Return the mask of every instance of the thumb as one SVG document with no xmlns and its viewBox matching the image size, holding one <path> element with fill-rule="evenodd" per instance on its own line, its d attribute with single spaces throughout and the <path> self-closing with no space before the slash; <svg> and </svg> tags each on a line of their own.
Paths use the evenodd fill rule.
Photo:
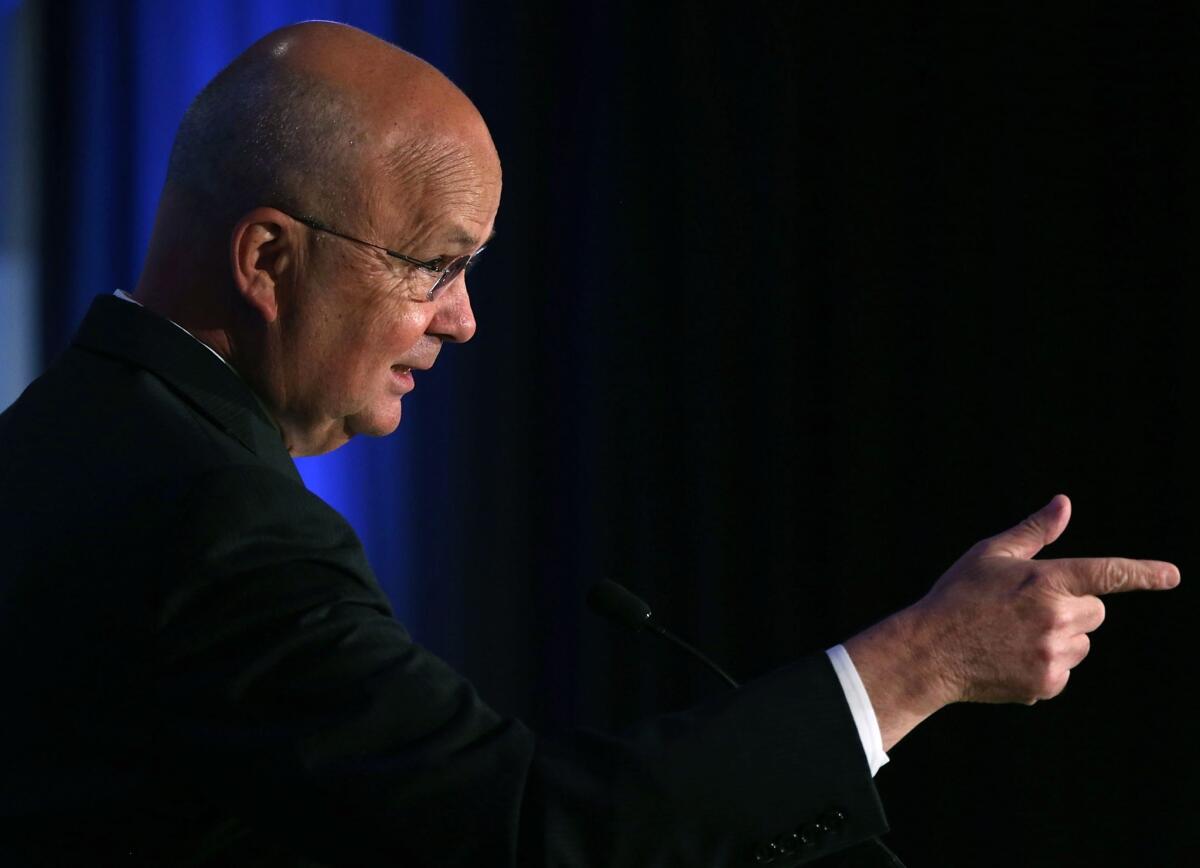
<svg viewBox="0 0 1200 868">
<path fill-rule="evenodd" d="M 1015 526 L 985 541 L 982 552 L 986 556 L 999 556 L 1026 559 L 1032 558 L 1045 546 L 1055 541 L 1065 529 L 1070 519 L 1072 505 L 1066 495 L 1058 494 L 1048 504 Z"/>
</svg>

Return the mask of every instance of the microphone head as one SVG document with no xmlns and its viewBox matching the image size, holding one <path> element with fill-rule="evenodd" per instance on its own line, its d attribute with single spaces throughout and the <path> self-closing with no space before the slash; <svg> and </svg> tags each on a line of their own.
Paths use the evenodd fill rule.
<svg viewBox="0 0 1200 868">
<path fill-rule="evenodd" d="M 621 585 L 611 580 L 602 580 L 589 591 L 587 598 L 587 604 L 594 612 L 634 630 L 644 629 L 649 626 L 652 615 L 650 607 L 642 600 Z"/>
</svg>

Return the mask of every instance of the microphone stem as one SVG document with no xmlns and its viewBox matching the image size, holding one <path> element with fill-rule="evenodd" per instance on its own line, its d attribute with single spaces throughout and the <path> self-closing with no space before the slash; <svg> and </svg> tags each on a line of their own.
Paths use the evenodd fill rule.
<svg viewBox="0 0 1200 868">
<path fill-rule="evenodd" d="M 733 688 L 737 689 L 740 685 L 728 674 L 713 661 L 695 647 L 675 635 L 665 628 L 652 621 L 646 624 L 646 628 L 673 643 L 703 663 Z"/>
</svg>

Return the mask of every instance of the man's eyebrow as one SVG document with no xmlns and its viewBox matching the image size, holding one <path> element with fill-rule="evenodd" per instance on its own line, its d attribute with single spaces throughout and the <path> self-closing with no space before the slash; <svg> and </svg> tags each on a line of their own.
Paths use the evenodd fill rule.
<svg viewBox="0 0 1200 868">
<path fill-rule="evenodd" d="M 494 227 L 488 237 L 481 243 L 476 241 L 476 237 L 461 228 L 456 228 L 447 238 L 448 242 L 474 251 L 490 243 L 496 235 L 496 231 Z"/>
</svg>

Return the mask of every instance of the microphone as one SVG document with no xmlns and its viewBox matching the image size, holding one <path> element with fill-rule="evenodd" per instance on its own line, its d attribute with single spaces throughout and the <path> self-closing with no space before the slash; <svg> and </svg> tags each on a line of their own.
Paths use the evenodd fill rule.
<svg viewBox="0 0 1200 868">
<path fill-rule="evenodd" d="M 734 689 L 740 685 L 713 661 L 697 649 L 654 621 L 650 607 L 642 600 L 620 584 L 606 579 L 593 586 L 587 597 L 587 604 L 592 611 L 633 631 L 647 630 L 669 641 L 702 663 Z"/>
</svg>

